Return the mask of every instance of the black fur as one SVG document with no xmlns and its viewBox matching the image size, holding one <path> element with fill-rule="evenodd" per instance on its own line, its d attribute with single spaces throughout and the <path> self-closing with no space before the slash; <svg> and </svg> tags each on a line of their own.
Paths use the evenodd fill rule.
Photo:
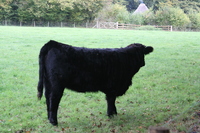
<svg viewBox="0 0 200 133">
<path fill-rule="evenodd" d="M 153 47 L 147 47 L 141 44 L 132 44 L 128 46 L 123 48 L 105 49 L 91 49 L 87 48 L 75 47 L 57 42 L 51 40 L 42 47 L 40 52 L 39 59 L 39 71 L 38 94 L 38 98 L 41 99 L 43 92 L 43 85 L 44 83 L 48 117 L 49 121 L 54 125 L 57 125 L 57 112 L 60 100 L 63 94 L 64 88 L 67 88 L 79 92 L 95 92 L 100 91 L 106 94 L 107 106 L 107 115 L 110 117 L 117 113 L 116 109 L 115 104 L 116 97 L 121 96 L 124 94 L 132 83 L 132 79 L 134 75 L 138 72 L 141 67 L 145 65 L 144 55 L 148 54 L 153 51 Z"/>
</svg>

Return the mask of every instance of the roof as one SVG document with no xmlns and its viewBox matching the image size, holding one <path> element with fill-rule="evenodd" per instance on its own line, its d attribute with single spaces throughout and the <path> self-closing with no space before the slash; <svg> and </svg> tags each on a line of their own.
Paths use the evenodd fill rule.
<svg viewBox="0 0 200 133">
<path fill-rule="evenodd" d="M 147 6 L 143 3 L 142 2 L 134 12 L 134 14 L 142 13 L 149 10 Z"/>
</svg>

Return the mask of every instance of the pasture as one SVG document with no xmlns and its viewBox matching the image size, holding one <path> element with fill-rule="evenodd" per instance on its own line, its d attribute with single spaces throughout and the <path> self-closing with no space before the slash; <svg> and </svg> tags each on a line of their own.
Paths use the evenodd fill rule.
<svg viewBox="0 0 200 133">
<path fill-rule="evenodd" d="M 170 128 L 172 132 L 185 132 L 200 131 L 200 125 L 199 121 L 200 115 L 200 42 L 200 32 L 181 32 L 149 31 L 119 30 L 93 29 L 71 28 L 55 28 L 33 27 L 6 27 L 0 27 L 0 121 L 0 132 L 45 132 L 52 133 L 56 132 L 99 133 L 107 133 L 111 132 L 116 133 L 141 133 L 146 132 L 149 126 L 162 126 Z M 124 96 L 117 98 L 116 103 L 118 110 L 118 115 L 110 120 L 106 115 L 106 101 L 103 93 L 77 93 L 66 89 L 61 101 L 59 108 L 58 119 L 59 123 L 58 127 L 51 126 L 47 119 L 45 97 L 40 101 L 37 100 L 38 64 L 38 57 L 40 49 L 48 40 L 56 40 L 70 45 L 93 48 L 115 48 L 124 47 L 132 43 L 141 43 L 145 45 L 154 47 L 154 52 L 146 56 L 146 65 L 133 77 L 133 84 Z"/>
</svg>

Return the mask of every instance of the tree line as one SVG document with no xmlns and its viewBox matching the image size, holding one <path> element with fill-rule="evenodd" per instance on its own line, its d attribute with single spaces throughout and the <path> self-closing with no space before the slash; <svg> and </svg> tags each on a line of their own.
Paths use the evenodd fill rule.
<svg viewBox="0 0 200 133">
<path fill-rule="evenodd" d="M 144 24 L 170 25 L 177 27 L 183 27 L 200 28 L 200 0 L 0 0 L 0 21 L 8 20 L 15 21 L 23 22 L 30 21 L 43 21 L 60 22 L 64 21 L 69 22 L 91 22 L 96 20 L 101 21 L 111 21 L 123 23 Z M 148 12 L 141 14 L 133 14 L 133 13 L 141 2 L 144 2 L 150 10 Z"/>
<path fill-rule="evenodd" d="M 74 21 L 78 21 L 89 20 L 89 21 L 93 20 L 100 9 L 102 9 L 103 5 L 103 1 L 101 0 L 1 0 L 0 5 L 0 20 L 4 20 L 23 21 Z"/>
</svg>

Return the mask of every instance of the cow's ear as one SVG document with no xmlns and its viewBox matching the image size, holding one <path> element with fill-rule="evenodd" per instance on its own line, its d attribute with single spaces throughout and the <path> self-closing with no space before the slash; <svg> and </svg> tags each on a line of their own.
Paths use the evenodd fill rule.
<svg viewBox="0 0 200 133">
<path fill-rule="evenodd" d="M 149 46 L 145 47 L 144 52 L 145 55 L 150 53 L 153 52 L 153 48 L 154 47 Z"/>
</svg>

